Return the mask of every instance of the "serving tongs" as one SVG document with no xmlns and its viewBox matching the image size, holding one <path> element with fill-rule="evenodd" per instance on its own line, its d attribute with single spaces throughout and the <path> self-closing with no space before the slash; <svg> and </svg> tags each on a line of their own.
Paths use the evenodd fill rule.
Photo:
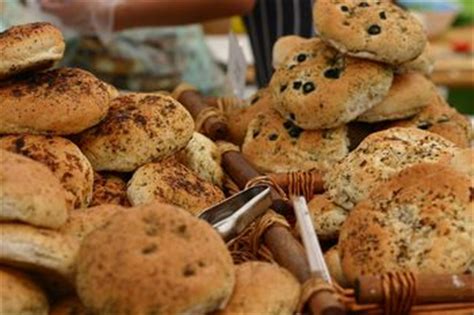
<svg viewBox="0 0 474 315">
<path fill-rule="evenodd" d="M 257 218 L 263 214 L 272 204 L 272 200 L 269 187 L 265 186 L 255 186 L 244 190 L 203 211 L 198 217 L 204 220 L 211 224 L 226 242 L 239 234 Z"/>
</svg>

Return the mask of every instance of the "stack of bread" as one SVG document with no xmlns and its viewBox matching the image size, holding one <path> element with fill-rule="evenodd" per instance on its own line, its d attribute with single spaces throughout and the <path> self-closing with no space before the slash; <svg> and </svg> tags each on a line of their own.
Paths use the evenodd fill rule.
<svg viewBox="0 0 474 315">
<path fill-rule="evenodd" d="M 192 117 L 181 104 L 165 93 L 140 93 L 120 94 L 112 87 L 84 70 L 72 68 L 49 69 L 62 57 L 65 48 L 61 33 L 52 24 L 36 23 L 14 27 L 0 34 L 0 232 L 0 314 L 137 314 L 226 313 L 245 312 L 290 314 L 294 312 L 300 296 L 300 284 L 286 269 L 262 261 L 234 266 L 231 255 L 221 237 L 207 222 L 196 218 L 203 210 L 223 199 L 223 174 L 217 144 L 195 131 Z"/>
<path fill-rule="evenodd" d="M 241 146 L 242 152 L 262 173 L 273 173 L 318 170 L 324 173 L 325 193 L 314 197 L 308 204 L 319 239 L 339 244 L 328 252 L 327 258 L 335 278 L 345 285 L 350 285 L 361 274 L 378 274 L 389 271 L 408 270 L 420 273 L 465 273 L 474 264 L 472 234 L 474 230 L 472 218 L 473 152 L 470 146 L 472 127 L 468 119 L 447 104 L 429 79 L 433 66 L 425 33 L 419 21 L 408 12 L 386 0 L 317 0 L 315 4 L 313 17 L 318 37 L 306 39 L 295 36 L 282 37 L 274 46 L 273 55 L 274 74 L 268 87 L 258 91 L 245 108 L 234 109 L 229 116 L 231 139 Z"/>
</svg>

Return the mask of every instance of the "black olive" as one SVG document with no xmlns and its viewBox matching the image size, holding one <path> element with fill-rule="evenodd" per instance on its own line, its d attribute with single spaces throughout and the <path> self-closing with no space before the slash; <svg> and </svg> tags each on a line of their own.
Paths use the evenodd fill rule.
<svg viewBox="0 0 474 315">
<path fill-rule="evenodd" d="M 369 27 L 368 32 L 371 35 L 377 35 L 381 33 L 381 27 L 375 24 Z"/>
<path fill-rule="evenodd" d="M 324 76 L 329 79 L 338 79 L 340 78 L 341 70 L 337 68 L 330 68 L 325 71 Z"/>
<path fill-rule="evenodd" d="M 278 139 L 278 135 L 274 133 L 273 133 L 269 135 L 268 138 L 270 141 L 274 141 Z"/>
<path fill-rule="evenodd" d="M 300 62 L 304 62 L 306 60 L 307 56 L 304 54 L 299 54 L 297 57 L 297 61 Z"/>
<path fill-rule="evenodd" d="M 255 130 L 253 133 L 253 138 L 259 137 L 257 136 L 260 134 L 260 130 Z"/>
<path fill-rule="evenodd" d="M 379 15 L 381 19 L 386 20 L 387 18 L 386 13 L 384 12 L 380 12 Z"/>
<path fill-rule="evenodd" d="M 341 6 L 341 10 L 344 12 L 348 12 L 349 10 L 350 9 L 346 6 Z"/>
<path fill-rule="evenodd" d="M 280 92 L 284 92 L 286 90 L 287 86 L 286 83 L 285 85 L 281 85 L 280 88 Z"/>
<path fill-rule="evenodd" d="M 285 121 L 283 125 L 285 129 L 289 130 L 287 129 L 289 129 L 294 125 L 291 121 L 287 120 L 288 121 Z"/>
<path fill-rule="evenodd" d="M 294 138 L 299 138 L 300 134 L 304 131 L 303 129 L 299 127 L 294 125 L 288 132 L 291 137 Z"/>
<path fill-rule="evenodd" d="M 303 92 L 304 94 L 308 94 L 315 90 L 316 89 L 315 85 L 311 82 L 306 82 L 303 86 Z"/>
<path fill-rule="evenodd" d="M 297 90 L 301 88 L 302 84 L 302 82 L 300 81 L 297 81 L 293 82 L 293 89 Z"/>
<path fill-rule="evenodd" d="M 420 122 L 417 127 L 420 129 L 425 130 L 427 130 L 433 126 L 433 124 L 429 122 L 425 122 L 427 121 L 423 122 Z"/>
<path fill-rule="evenodd" d="M 359 5 L 359 7 L 369 7 L 369 4 L 366 2 L 361 2 Z"/>
<path fill-rule="evenodd" d="M 252 105 L 256 103 L 260 98 L 258 95 L 254 97 L 251 101 L 251 103 Z"/>
<path fill-rule="evenodd" d="M 294 113 L 290 113 L 289 115 L 290 119 L 294 121 L 296 118 Z"/>
</svg>

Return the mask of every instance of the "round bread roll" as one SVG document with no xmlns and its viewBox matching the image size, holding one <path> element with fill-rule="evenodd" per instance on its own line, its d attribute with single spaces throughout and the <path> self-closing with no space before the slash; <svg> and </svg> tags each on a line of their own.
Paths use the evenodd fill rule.
<svg viewBox="0 0 474 315">
<path fill-rule="evenodd" d="M 186 147 L 176 155 L 178 161 L 194 172 L 203 179 L 220 187 L 223 185 L 224 173 L 221 164 L 221 155 L 217 146 L 214 142 L 205 136 L 197 132 L 195 132 Z"/>
<path fill-rule="evenodd" d="M 345 126 L 333 129 L 309 131 L 306 131 L 296 126 L 290 121 L 282 118 L 274 109 L 260 114 L 250 123 L 244 143 L 242 147 L 242 153 L 258 170 L 265 173 L 270 172 L 280 173 L 281 172 L 288 172 L 305 171 L 313 169 L 325 170 L 333 164 L 343 159 L 348 153 L 349 142 L 347 136 L 347 130 Z"/>
<path fill-rule="evenodd" d="M 433 54 L 432 48 L 428 42 L 423 52 L 419 57 L 412 61 L 410 61 L 399 66 L 396 70 L 396 72 L 401 74 L 410 72 L 414 71 L 422 74 L 429 77 L 432 73 L 434 69 L 435 65 L 435 58 Z"/>
<path fill-rule="evenodd" d="M 334 280 L 342 287 L 349 287 L 350 285 L 347 280 L 342 270 L 342 268 L 338 250 L 337 245 L 335 245 L 328 250 L 324 254 L 324 258 L 332 278 Z"/>
<path fill-rule="evenodd" d="M 79 249 L 79 242 L 73 238 L 52 230 L 36 228 L 28 225 L 8 223 L 1 223 L 0 228 L 1 239 L 0 246 L 0 264 L 14 266 L 45 275 L 49 277 L 72 283 L 74 278 L 75 266 L 77 253 Z"/>
<path fill-rule="evenodd" d="M 0 138 L 0 148 L 26 156 L 47 166 L 60 181 L 67 193 L 67 202 L 70 209 L 75 208 L 86 208 L 91 201 L 93 188 L 93 170 L 91 164 L 74 143 L 67 139 L 59 137 L 44 136 L 38 135 L 19 135 L 17 136 L 6 136 Z"/>
<path fill-rule="evenodd" d="M 415 72 L 399 75 L 395 75 L 390 91 L 383 101 L 372 108 L 357 118 L 358 121 L 369 122 L 369 123 L 407 118 L 415 115 L 428 105 L 435 90 L 435 86 L 423 75 Z"/>
<path fill-rule="evenodd" d="M 470 177 L 473 182 L 474 180 L 474 148 L 465 149 L 457 150 L 454 155 L 449 161 L 449 164 L 458 171 L 463 173 Z"/>
<path fill-rule="evenodd" d="M 0 221 L 18 221 L 42 227 L 57 228 L 63 224 L 67 220 L 68 212 L 66 200 L 66 193 L 59 181 L 51 172 L 48 168 L 43 165 L 28 158 L 2 150 L 0 148 L 0 181 L 1 185 L 0 194 Z"/>
<path fill-rule="evenodd" d="M 186 146 L 193 134 L 194 124 L 192 117 L 183 106 L 171 97 L 160 94 L 131 93 L 116 98 L 112 101 L 110 110 L 105 119 L 98 125 L 83 133 L 80 137 L 79 143 L 82 150 L 89 159 L 96 171 L 105 170 L 126 172 L 134 170 L 144 164 L 152 161 L 170 156 Z"/>
<path fill-rule="evenodd" d="M 40 287 L 34 283 L 31 279 L 21 272 L 6 267 L 0 266 L 0 314 L 5 315 L 48 315 L 49 307 L 48 301 L 46 296 Z"/>
<path fill-rule="evenodd" d="M 244 141 L 247 130 L 250 123 L 258 114 L 266 111 L 272 108 L 272 98 L 270 90 L 266 88 L 257 91 L 250 99 L 250 105 L 246 107 L 242 108 L 238 108 L 231 112 L 228 116 L 229 137 L 231 142 L 240 146 Z"/>
<path fill-rule="evenodd" d="M 78 133 L 96 124 L 106 115 L 111 98 L 118 93 L 110 86 L 100 81 L 90 73 L 83 70 L 72 68 L 62 68 L 54 70 L 33 74 L 27 77 L 18 78 L 4 84 L 0 85 L 0 134 L 16 134 L 21 133 L 59 135 L 68 135 Z"/>
<path fill-rule="evenodd" d="M 295 313 L 300 297 L 300 285 L 293 275 L 283 268 L 275 264 L 254 261 L 248 262 L 235 266 L 236 283 L 231 297 L 225 309 L 217 313 L 218 315 L 231 314 L 273 314 L 290 315 Z"/>
<path fill-rule="evenodd" d="M 69 297 L 61 300 L 52 306 L 49 315 L 89 315 L 89 314 L 84 306 L 81 302 L 77 297 Z"/>
<path fill-rule="evenodd" d="M 392 128 L 387 130 L 371 134 L 353 151 L 342 161 L 329 170 L 325 177 L 326 189 L 330 199 L 340 206 L 348 210 L 352 209 L 358 202 L 366 198 L 370 192 L 380 184 L 405 168 L 424 162 L 437 162 L 453 154 L 456 150 L 455 144 L 435 134 L 414 128 Z"/>
<path fill-rule="evenodd" d="M 127 191 L 126 182 L 120 177 L 109 174 L 100 174 L 96 172 L 94 176 L 93 192 L 92 199 L 89 205 L 90 207 L 105 204 L 113 204 L 120 205 L 126 207 L 130 206 L 127 195 Z"/>
<path fill-rule="evenodd" d="M 325 240 L 334 240 L 338 238 L 340 230 L 348 215 L 348 211 L 338 206 L 331 201 L 327 195 L 323 194 L 314 197 L 308 204 L 308 208 L 312 219 L 313 225 L 318 236 L 318 238 Z"/>
<path fill-rule="evenodd" d="M 394 122 L 390 127 L 409 127 L 423 129 L 437 134 L 454 143 L 461 148 L 466 148 L 470 147 L 472 128 L 470 120 L 466 117 L 459 113 L 453 108 L 448 105 L 441 95 L 434 92 L 428 106 L 411 119 Z"/>
<path fill-rule="evenodd" d="M 224 194 L 218 187 L 211 184 L 200 178 L 187 168 L 173 159 L 169 159 L 158 163 L 150 163 L 143 166 L 136 171 L 128 184 L 127 194 L 132 205 L 136 205 L 145 204 L 155 200 L 175 205 L 197 216 L 204 210 L 221 201 L 224 199 Z"/>
<path fill-rule="evenodd" d="M 112 217 L 110 223 L 86 236 L 79 253 L 77 280 L 77 289 L 79 297 L 86 307 L 96 314 L 205 314 L 223 307 L 231 295 L 235 280 L 233 261 L 224 242 L 217 232 L 204 221 L 195 218 L 181 209 L 168 205 L 155 202 L 122 212 Z"/>
<path fill-rule="evenodd" d="M 59 230 L 60 233 L 76 238 L 80 242 L 89 234 L 95 230 L 104 226 L 111 218 L 114 215 L 126 209 L 118 205 L 107 204 L 97 206 L 72 212 L 67 221 Z"/>
<path fill-rule="evenodd" d="M 274 104 L 274 108 L 278 110 L 282 116 L 293 121 L 298 126 L 307 130 L 312 130 L 334 128 L 356 119 L 360 115 L 382 101 L 388 93 L 393 80 L 393 71 L 386 66 L 373 62 L 344 56 L 334 49 L 319 41 L 315 41 L 312 55 L 315 56 L 301 62 L 298 61 L 298 56 L 295 64 L 277 69 L 272 78 L 270 85 L 272 92 Z"/>
<path fill-rule="evenodd" d="M 301 40 L 297 42 L 293 45 L 287 48 L 286 54 L 279 64 L 279 67 L 276 67 L 276 69 L 281 68 L 291 69 L 298 65 L 311 63 L 309 62 L 313 60 L 321 57 L 317 57 L 322 53 L 327 53 L 331 54 L 332 50 L 327 50 L 327 45 L 319 38 L 313 38 L 305 39 L 301 38 Z"/>
<path fill-rule="evenodd" d="M 308 40 L 308 39 L 295 35 L 286 35 L 288 36 L 283 36 L 279 38 L 275 43 L 273 47 L 272 54 L 272 64 L 275 69 L 281 66 L 281 65 L 288 56 L 294 49 L 298 45 L 303 43 Z"/>
<path fill-rule="evenodd" d="M 322 0 L 315 3 L 313 11 L 314 24 L 322 39 L 326 41 L 343 53 L 362 58 L 398 65 L 415 59 L 422 54 L 427 42 L 427 37 L 421 23 L 408 12 L 386 0 Z"/>
<path fill-rule="evenodd" d="M 22 25 L 14 26 L 0 33 L 0 56 L 2 56 L 0 63 L 0 80 L 26 71 L 39 70 L 48 68 L 63 57 L 65 46 L 63 37 L 59 29 L 49 23 L 32 23 Z"/>
<path fill-rule="evenodd" d="M 360 275 L 410 270 L 415 273 L 436 274 L 460 274 L 466 272 L 473 262 L 474 244 L 471 239 L 474 232 L 472 189 L 469 178 L 446 164 L 423 163 L 406 169 L 373 191 L 366 200 L 358 204 L 351 212 L 342 228 L 338 247 L 344 273 L 352 284 Z"/>
</svg>

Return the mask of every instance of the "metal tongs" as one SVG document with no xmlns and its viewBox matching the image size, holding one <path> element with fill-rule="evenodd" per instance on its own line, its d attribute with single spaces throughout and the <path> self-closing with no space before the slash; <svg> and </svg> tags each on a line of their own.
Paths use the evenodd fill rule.
<svg viewBox="0 0 474 315">
<path fill-rule="evenodd" d="M 204 220 L 211 224 L 226 242 L 242 232 L 248 226 L 258 217 L 265 213 L 272 204 L 272 199 L 270 193 L 270 188 L 266 186 L 254 186 L 243 191 L 224 200 L 220 203 L 205 210 L 198 217 Z"/>
</svg>

